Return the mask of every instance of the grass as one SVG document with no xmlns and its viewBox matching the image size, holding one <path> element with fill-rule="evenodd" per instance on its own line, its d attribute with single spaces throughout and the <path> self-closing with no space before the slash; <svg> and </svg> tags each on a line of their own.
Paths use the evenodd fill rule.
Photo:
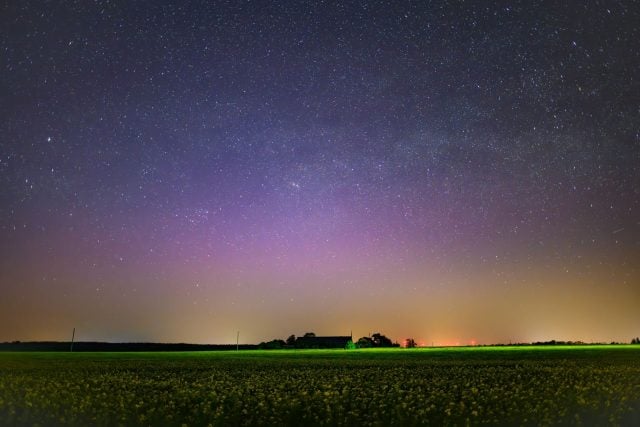
<svg viewBox="0 0 640 427">
<path fill-rule="evenodd" d="M 0 420 L 7 425 L 368 425 L 448 425 L 472 424 L 513 425 L 602 424 L 636 425 L 640 420 L 640 346 L 526 346 L 520 347 L 487 347 L 361 350 L 328 350 L 155 353 L 0 353 Z"/>
</svg>

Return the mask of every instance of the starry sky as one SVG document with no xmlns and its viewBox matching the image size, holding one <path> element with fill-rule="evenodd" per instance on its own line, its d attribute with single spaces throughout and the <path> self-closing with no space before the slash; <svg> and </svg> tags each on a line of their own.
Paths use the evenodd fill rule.
<svg viewBox="0 0 640 427">
<path fill-rule="evenodd" d="M 0 4 L 0 340 L 69 340 L 73 326 L 78 340 L 220 343 L 257 342 L 313 331 L 320 335 L 366 335 L 378 331 L 399 342 L 408 336 L 428 345 L 537 341 L 541 340 L 628 341 L 640 333 L 640 8 L 632 1 L 521 1 L 499 2 L 429 1 L 210 1 L 89 1 L 57 2 L 24 0 Z"/>
</svg>

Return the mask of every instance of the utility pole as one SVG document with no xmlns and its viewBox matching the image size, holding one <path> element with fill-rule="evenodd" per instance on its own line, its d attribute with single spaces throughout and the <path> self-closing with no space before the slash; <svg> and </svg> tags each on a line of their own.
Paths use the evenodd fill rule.
<svg viewBox="0 0 640 427">
<path fill-rule="evenodd" d="M 74 326 L 72 334 L 72 338 L 70 346 L 70 352 L 73 352 L 73 348 L 75 333 L 75 328 Z"/>
</svg>

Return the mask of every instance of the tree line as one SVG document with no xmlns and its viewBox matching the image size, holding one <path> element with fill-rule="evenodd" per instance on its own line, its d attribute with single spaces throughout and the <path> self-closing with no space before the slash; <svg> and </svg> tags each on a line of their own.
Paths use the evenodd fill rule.
<svg viewBox="0 0 640 427">
<path fill-rule="evenodd" d="M 266 342 L 262 342 L 257 346 L 261 349 L 302 349 L 325 348 L 344 348 L 348 349 L 367 348 L 399 347 L 400 344 L 392 342 L 392 340 L 380 333 L 375 333 L 369 336 L 364 336 L 354 342 L 351 336 L 340 336 L 326 337 L 318 336 L 312 332 L 308 332 L 303 335 L 298 337 L 291 335 L 285 340 L 281 339 L 275 339 Z"/>
</svg>

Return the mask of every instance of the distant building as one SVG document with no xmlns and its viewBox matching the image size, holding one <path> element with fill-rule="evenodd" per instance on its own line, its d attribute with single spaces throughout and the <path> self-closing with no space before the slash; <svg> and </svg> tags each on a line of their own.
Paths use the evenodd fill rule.
<svg viewBox="0 0 640 427">
<path fill-rule="evenodd" d="M 346 348 L 348 343 L 353 340 L 351 336 L 304 336 L 302 337 L 298 337 L 295 342 L 295 347 L 305 349 L 321 349 L 342 348 Z"/>
</svg>

